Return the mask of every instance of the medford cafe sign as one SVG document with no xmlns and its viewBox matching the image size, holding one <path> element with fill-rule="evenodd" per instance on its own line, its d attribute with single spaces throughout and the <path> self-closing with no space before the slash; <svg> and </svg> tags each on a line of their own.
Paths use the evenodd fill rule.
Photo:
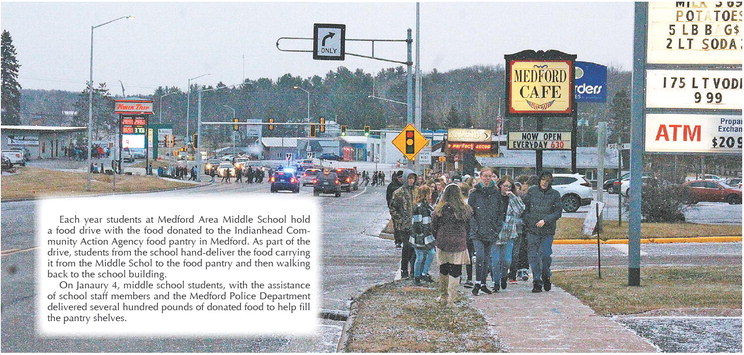
<svg viewBox="0 0 744 355">
<path fill-rule="evenodd" d="M 507 116 L 572 116 L 574 103 L 574 63 L 576 56 L 552 50 L 535 52 L 531 50 L 527 50 L 511 55 L 505 55 L 506 63 L 506 92 L 508 108 L 505 112 Z"/>
</svg>

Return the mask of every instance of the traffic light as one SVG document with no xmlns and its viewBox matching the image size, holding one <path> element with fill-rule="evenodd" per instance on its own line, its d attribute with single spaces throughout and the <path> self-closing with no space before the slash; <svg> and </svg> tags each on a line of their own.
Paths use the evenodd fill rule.
<svg viewBox="0 0 744 355">
<path fill-rule="evenodd" d="M 237 125 L 233 125 L 233 131 L 239 131 L 239 125 L 235 124 Z M 233 118 L 233 122 L 236 123 L 240 122 L 239 121 L 239 119 L 237 118 Z"/>
<path fill-rule="evenodd" d="M 175 136 L 173 135 L 165 135 L 164 138 L 164 146 L 167 147 L 175 147 Z"/>
<path fill-rule="evenodd" d="M 197 133 L 194 133 L 192 137 L 193 137 L 192 141 L 192 145 L 195 147 L 199 146 L 198 145 L 198 137 Z"/>
<path fill-rule="evenodd" d="M 340 130 L 340 135 L 342 136 L 346 136 L 347 134 L 347 125 L 341 125 Z"/>
<path fill-rule="evenodd" d="M 325 133 L 325 119 L 324 117 L 320 117 L 319 121 L 320 125 L 319 130 L 320 133 Z"/>
<path fill-rule="evenodd" d="M 316 137 L 317 135 L 316 130 L 316 126 L 315 124 L 311 124 L 310 127 L 310 137 Z"/>
<path fill-rule="evenodd" d="M 271 131 L 273 131 L 275 127 L 273 124 L 275 122 L 274 118 L 269 118 L 269 120 L 268 120 L 270 124 L 268 125 L 268 129 Z"/>
<path fill-rule="evenodd" d="M 365 125 L 364 128 L 364 134 L 365 136 L 369 136 L 370 134 L 370 127 L 369 125 Z"/>
<path fill-rule="evenodd" d="M 405 133 L 405 146 L 406 154 L 414 154 L 415 150 L 414 145 L 414 136 L 415 132 L 412 130 L 406 130 Z"/>
</svg>

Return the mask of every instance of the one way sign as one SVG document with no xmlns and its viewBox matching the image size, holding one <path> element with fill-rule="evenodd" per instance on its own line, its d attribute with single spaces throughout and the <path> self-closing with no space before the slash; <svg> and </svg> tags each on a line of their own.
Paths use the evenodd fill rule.
<svg viewBox="0 0 744 355">
<path fill-rule="evenodd" d="M 345 25 L 339 24 L 314 24 L 313 51 L 313 59 L 318 60 L 345 60 Z"/>
</svg>

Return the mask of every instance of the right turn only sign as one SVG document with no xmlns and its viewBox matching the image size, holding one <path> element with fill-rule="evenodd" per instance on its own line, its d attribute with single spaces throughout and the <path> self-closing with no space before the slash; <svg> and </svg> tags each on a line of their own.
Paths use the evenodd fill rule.
<svg viewBox="0 0 744 355">
<path fill-rule="evenodd" d="M 318 60 L 345 60 L 345 25 L 341 24 L 314 24 L 313 37 L 313 59 Z"/>
</svg>

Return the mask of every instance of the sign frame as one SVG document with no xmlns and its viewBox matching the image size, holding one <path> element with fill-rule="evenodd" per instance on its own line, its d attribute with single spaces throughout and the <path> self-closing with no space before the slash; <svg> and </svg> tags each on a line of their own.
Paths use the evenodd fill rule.
<svg viewBox="0 0 744 355">
<path fill-rule="evenodd" d="M 150 115 L 154 114 L 153 109 L 154 105 L 152 100 L 132 99 L 124 99 L 122 100 L 114 100 L 115 103 L 114 114 L 127 115 L 127 116 L 146 115 Z"/>
<path fill-rule="evenodd" d="M 319 24 L 315 23 L 313 29 L 313 60 L 332 60 L 341 61 L 345 60 L 346 25 L 342 24 Z M 338 41 L 340 42 L 336 48 L 328 46 L 323 46 L 329 35 L 331 39 L 339 32 L 339 37 Z M 337 49 L 339 53 L 336 55 L 327 55 L 319 53 L 324 49 L 322 48 Z M 319 37 L 319 32 L 325 29 L 328 30 L 335 30 L 322 38 Z M 331 40 L 334 44 L 337 41 Z"/>
</svg>

